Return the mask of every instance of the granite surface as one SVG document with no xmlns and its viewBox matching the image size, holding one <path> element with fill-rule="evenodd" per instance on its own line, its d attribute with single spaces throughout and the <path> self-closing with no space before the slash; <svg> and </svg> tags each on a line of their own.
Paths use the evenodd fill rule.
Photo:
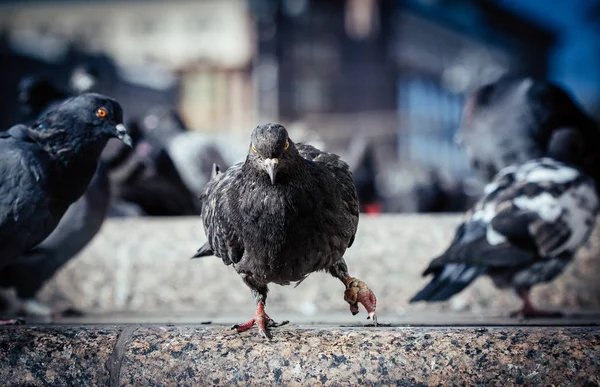
<svg viewBox="0 0 600 387">
<path fill-rule="evenodd" d="M 47 327 L 5 326 L 0 328 L 0 385 L 5 386 L 100 386 L 109 384 L 110 373 L 107 363 L 112 352 L 118 335 L 121 329 L 113 327 L 89 328 L 83 329 L 76 327 Z"/>
<path fill-rule="evenodd" d="M 99 234 L 83 253 L 73 260 L 43 289 L 40 299 L 59 308 L 71 306 L 90 312 L 107 313 L 118 311 L 162 312 L 166 314 L 177 312 L 196 312 L 211 320 L 227 314 L 245 315 L 249 318 L 255 310 L 249 291 L 232 268 L 222 264 L 220 259 L 210 257 L 194 260 L 188 258 L 206 241 L 200 218 L 129 218 L 108 220 Z M 364 280 L 378 296 L 378 315 L 385 320 L 386 316 L 391 319 L 425 311 L 444 312 L 467 312 L 474 316 L 494 314 L 502 317 L 520 306 L 520 300 L 510 291 L 500 291 L 484 276 L 448 302 L 434 304 L 408 304 L 408 299 L 428 281 L 420 275 L 432 257 L 441 253 L 452 239 L 455 228 L 461 219 L 460 215 L 401 214 L 377 216 L 361 215 L 356 242 L 345 254 L 351 274 Z M 534 287 L 533 300 L 540 307 L 559 309 L 600 309 L 600 232 L 597 228 L 592 236 L 590 246 L 581 250 L 576 259 L 558 279 L 551 283 Z M 326 273 L 314 273 L 297 288 L 271 285 L 266 311 L 276 318 L 278 314 L 288 313 L 310 317 L 330 313 L 347 315 L 347 323 L 363 321 L 365 310 L 353 318 L 343 298 L 344 285 Z"/>
<path fill-rule="evenodd" d="M 144 326 L 126 325 L 115 327 L 7 327 L 0 329 L 0 385 L 50 385 L 57 386 L 78 385 L 132 386 L 261 385 L 390 385 L 413 386 L 436 385 L 515 385 L 591 386 L 600 384 L 600 328 L 595 327 L 397 328 L 372 328 L 368 329 L 305 327 L 278 328 L 270 342 L 260 338 L 254 330 L 241 335 L 222 327 L 180 326 Z"/>
</svg>

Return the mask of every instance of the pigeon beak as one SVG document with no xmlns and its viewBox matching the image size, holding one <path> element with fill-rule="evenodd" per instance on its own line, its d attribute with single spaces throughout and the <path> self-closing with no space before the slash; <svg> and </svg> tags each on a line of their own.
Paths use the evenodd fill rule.
<svg viewBox="0 0 600 387">
<path fill-rule="evenodd" d="M 277 158 L 273 158 L 271 159 L 265 159 L 264 161 L 264 165 L 265 169 L 268 174 L 272 184 L 274 185 L 275 183 L 275 179 L 277 170 L 278 160 Z"/>
<path fill-rule="evenodd" d="M 121 123 L 122 124 L 117 124 L 116 127 L 117 137 L 127 145 L 130 147 L 133 147 L 133 144 L 132 139 L 129 134 L 127 128 Z"/>
</svg>

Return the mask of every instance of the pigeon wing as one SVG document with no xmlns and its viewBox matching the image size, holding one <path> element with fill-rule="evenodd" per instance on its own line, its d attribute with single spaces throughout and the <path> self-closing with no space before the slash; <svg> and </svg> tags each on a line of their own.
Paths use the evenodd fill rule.
<svg viewBox="0 0 600 387">
<path fill-rule="evenodd" d="M 347 220 L 347 226 L 341 232 L 349 236 L 348 248 L 353 244 L 357 229 L 359 216 L 359 204 L 357 192 L 351 171 L 347 163 L 340 159 L 338 155 L 322 151 L 310 145 L 298 143 L 296 146 L 301 156 L 308 161 L 319 164 L 327 168 L 333 175 L 338 186 L 341 191 L 341 196 L 345 209 L 344 215 Z"/>
<path fill-rule="evenodd" d="M 199 196 L 202 201 L 202 217 L 207 239 L 208 248 L 227 265 L 239 262 L 243 255 L 245 249 L 236 226 L 238 196 L 236 193 L 233 183 L 240 174 L 243 163 L 239 163 L 231 167 L 223 173 L 218 172 L 216 167 L 214 176 L 206 185 Z"/>
</svg>

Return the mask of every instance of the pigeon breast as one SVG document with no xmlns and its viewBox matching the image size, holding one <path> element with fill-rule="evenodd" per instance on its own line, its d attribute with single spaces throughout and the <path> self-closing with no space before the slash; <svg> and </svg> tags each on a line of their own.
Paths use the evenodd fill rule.
<svg viewBox="0 0 600 387">
<path fill-rule="evenodd" d="M 271 282 L 282 284 L 301 280 L 312 272 L 328 268 L 342 258 L 346 248 L 352 244 L 358 223 L 358 201 L 349 166 L 336 156 L 307 145 L 296 144 L 300 156 L 298 164 L 285 173 L 277 174 L 277 184 L 271 184 L 267 175 L 247 162 L 236 165 L 209 182 L 204 192 L 203 218 L 209 241 L 215 253 L 227 263 L 233 263 L 237 271 L 252 276 L 254 280 L 265 284 Z"/>
</svg>

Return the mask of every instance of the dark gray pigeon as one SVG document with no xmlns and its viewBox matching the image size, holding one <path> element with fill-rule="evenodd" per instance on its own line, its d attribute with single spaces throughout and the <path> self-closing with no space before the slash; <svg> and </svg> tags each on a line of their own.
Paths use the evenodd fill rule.
<svg viewBox="0 0 600 387">
<path fill-rule="evenodd" d="M 123 114 L 120 105 L 113 99 L 97 94 L 85 94 L 66 101 L 38 120 L 33 126 L 17 125 L 0 134 L 0 270 L 42 242 L 55 228 L 69 206 L 83 194 L 95 173 L 100 155 L 109 138 L 116 137 L 127 143 L 131 143 L 131 139 L 122 122 Z"/>
<path fill-rule="evenodd" d="M 35 315 L 48 316 L 53 312 L 50 308 L 37 302 L 35 296 L 45 283 L 68 261 L 79 253 L 94 237 L 100 229 L 106 216 L 111 201 L 109 180 L 106 165 L 100 163 L 95 175 L 83 195 L 69 207 L 55 229 L 43 242 L 14 261 L 0 271 L 0 288 L 15 288 L 18 299 L 20 312 L 26 315 Z"/>
<path fill-rule="evenodd" d="M 600 178 L 600 153 L 596 152 L 600 145 L 600 131 L 596 122 L 589 118 L 586 114 L 563 89 L 548 82 L 520 77 L 506 76 L 475 91 L 466 101 L 461 125 L 455 138 L 465 150 L 477 174 L 487 183 L 504 167 L 524 162 L 536 158 L 548 156 L 549 141 L 555 131 L 562 129 L 574 129 L 584 138 L 584 157 L 581 168 L 598 182 Z"/>
<path fill-rule="evenodd" d="M 213 255 L 221 258 L 226 265 L 232 265 L 252 292 L 257 304 L 256 314 L 249 322 L 232 327 L 239 332 L 246 331 L 256 324 L 261 335 L 270 339 L 269 328 L 279 326 L 264 311 L 269 282 L 283 285 L 302 280 L 315 271 L 326 270 L 346 285 L 345 300 L 349 303 L 352 314 L 358 313 L 358 303 L 362 304 L 375 322 L 376 297 L 364 282 L 350 276 L 342 254 L 353 244 L 359 217 L 359 208 L 356 190 L 348 165 L 335 154 L 323 152 L 309 145 L 293 143 L 284 127 L 276 124 L 266 124 L 257 127 L 252 133 L 250 148 L 245 162 L 234 165 L 223 173 L 218 173 L 208 182 L 200 197 L 203 201 L 202 217 L 208 241 L 198 251 L 194 257 Z"/>
<path fill-rule="evenodd" d="M 431 282 L 410 300 L 412 301 L 444 301 L 461 291 L 480 275 L 489 275 L 497 286 L 514 288 L 523 301 L 523 307 L 511 315 L 529 317 L 559 316 L 560 313 L 540 311 L 534 308 L 529 299 L 529 288 L 539 283 L 550 281 L 560 274 L 572 259 L 575 253 L 587 240 L 594 226 L 599 204 L 594 180 L 575 167 L 547 158 L 532 160 L 517 166 L 510 166 L 501 170 L 492 182 L 485 187 L 485 195 L 466 216 L 465 220 L 458 228 L 453 242 L 441 256 L 433 260 L 422 275 L 434 274 Z"/>
</svg>

